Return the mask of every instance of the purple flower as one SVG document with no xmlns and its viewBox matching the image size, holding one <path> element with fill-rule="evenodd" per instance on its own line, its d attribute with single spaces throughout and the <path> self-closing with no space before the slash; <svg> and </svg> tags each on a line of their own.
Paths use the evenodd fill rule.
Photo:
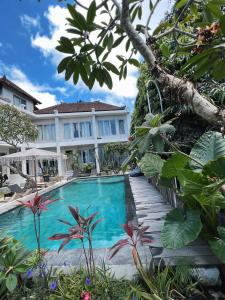
<svg viewBox="0 0 225 300">
<path fill-rule="evenodd" d="M 133 295 L 132 300 L 137 300 L 136 296 L 134 296 Z"/>
<path fill-rule="evenodd" d="M 57 287 L 57 285 L 56 281 L 53 281 L 52 283 L 51 281 L 50 288 L 53 292 Z"/>
<path fill-rule="evenodd" d="M 90 286 L 91 284 L 91 279 L 87 277 L 85 281 L 85 285 Z"/>
<path fill-rule="evenodd" d="M 29 269 L 26 274 L 27 278 L 31 278 L 33 273 L 32 269 Z"/>
</svg>

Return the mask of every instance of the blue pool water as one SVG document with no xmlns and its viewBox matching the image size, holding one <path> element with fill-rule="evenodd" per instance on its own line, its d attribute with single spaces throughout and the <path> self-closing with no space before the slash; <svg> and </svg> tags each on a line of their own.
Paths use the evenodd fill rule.
<svg viewBox="0 0 225 300">
<path fill-rule="evenodd" d="M 93 244 L 95 248 L 106 248 L 110 247 L 119 239 L 123 236 L 123 231 L 120 225 L 125 223 L 126 218 L 125 199 L 125 183 L 123 176 L 107 177 L 92 179 L 79 180 L 72 182 L 54 190 L 51 194 L 53 199 L 59 197 L 62 199 L 47 206 L 48 210 L 41 213 L 41 247 L 53 250 L 57 249 L 62 241 L 51 241 L 47 239 L 54 234 L 67 232 L 68 226 L 61 223 L 56 219 L 68 220 L 72 222 L 73 219 L 69 211 L 68 206 L 79 207 L 81 213 L 86 216 L 97 211 L 99 212 L 99 217 L 104 219 L 96 228 L 93 234 Z M 33 216 L 29 209 L 20 207 L 15 209 L 0 216 L 0 228 L 18 240 L 22 241 L 29 249 L 34 249 L 36 245 L 33 226 Z M 64 249 L 80 248 L 80 240 L 70 242 Z"/>
</svg>

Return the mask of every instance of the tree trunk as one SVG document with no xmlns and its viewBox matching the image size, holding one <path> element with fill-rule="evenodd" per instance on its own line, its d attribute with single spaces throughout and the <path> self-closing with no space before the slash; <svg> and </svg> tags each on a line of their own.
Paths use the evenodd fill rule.
<svg viewBox="0 0 225 300">
<path fill-rule="evenodd" d="M 36 186 L 36 184 L 34 180 L 27 175 L 25 174 L 21 171 L 15 167 L 14 167 L 9 164 L 5 164 L 5 166 L 6 166 L 12 171 L 15 173 L 17 173 L 22 177 L 26 179 L 26 183 L 24 187 L 25 190 L 32 188 L 33 190 Z"/>
<path fill-rule="evenodd" d="M 151 45 L 146 45 L 146 42 L 142 39 L 140 35 L 134 28 L 130 20 L 129 11 L 129 0 L 122 0 L 122 8 L 116 0 L 112 1 L 116 4 L 121 18 L 121 24 L 128 36 L 131 40 L 133 44 L 134 48 L 136 48 L 143 57 L 145 61 L 149 66 L 150 71 L 157 81 L 159 83 L 160 87 L 166 89 L 177 96 L 177 99 L 187 102 L 191 104 L 194 112 L 208 122 L 217 126 L 222 126 L 225 122 L 225 110 L 220 110 L 214 105 L 208 101 L 206 97 L 200 95 L 191 82 L 183 79 L 178 78 L 168 73 L 160 67 L 157 63 L 157 59 L 152 50 Z"/>
</svg>

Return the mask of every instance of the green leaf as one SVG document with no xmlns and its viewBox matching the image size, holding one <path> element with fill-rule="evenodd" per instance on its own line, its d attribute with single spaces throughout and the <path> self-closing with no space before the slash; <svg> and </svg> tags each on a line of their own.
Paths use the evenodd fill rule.
<svg viewBox="0 0 225 300">
<path fill-rule="evenodd" d="M 128 62 L 133 65 L 139 68 L 140 66 L 140 64 L 138 60 L 131 58 L 127 60 L 129 61 Z"/>
<path fill-rule="evenodd" d="M 207 191 L 205 190 L 209 183 L 209 182 L 206 177 L 205 177 L 200 173 L 195 172 L 191 170 L 185 169 L 181 170 L 178 170 L 177 174 L 179 179 L 182 183 L 183 187 L 183 191 L 184 195 L 201 194 L 201 193 Z"/>
<path fill-rule="evenodd" d="M 164 163 L 164 161 L 160 156 L 149 153 L 146 153 L 139 163 L 142 171 L 147 177 L 151 177 L 159 174 L 161 170 Z"/>
<path fill-rule="evenodd" d="M 218 257 L 221 262 L 225 263 L 225 228 L 223 227 L 217 227 L 217 230 L 220 238 L 216 238 L 209 240 L 209 244 L 211 249 L 216 256 Z"/>
<path fill-rule="evenodd" d="M 90 50 L 93 50 L 94 48 L 95 47 L 91 44 L 87 44 L 83 46 L 80 51 L 82 52 L 86 52 Z"/>
<path fill-rule="evenodd" d="M 111 71 L 117 75 L 119 75 L 119 71 L 118 70 L 112 63 L 108 62 L 104 62 L 103 65 L 105 66 L 107 70 Z"/>
<path fill-rule="evenodd" d="M 65 37 L 61 37 L 59 42 L 60 44 L 60 46 L 57 46 L 56 49 L 61 52 L 67 53 L 74 54 L 74 47 L 71 41 L 69 41 L 71 40 Z"/>
<path fill-rule="evenodd" d="M 177 2 L 176 7 L 178 9 L 182 8 L 185 4 L 186 6 L 187 0 L 181 0 Z"/>
<path fill-rule="evenodd" d="M 219 158 L 218 159 L 213 161 L 209 161 L 203 168 L 203 174 L 207 176 L 213 177 L 217 177 L 223 179 L 225 178 L 225 158 L 224 156 Z"/>
<path fill-rule="evenodd" d="M 80 75 L 85 84 L 88 86 L 89 82 L 87 72 L 83 63 L 80 63 L 79 66 Z"/>
<path fill-rule="evenodd" d="M 195 210 L 187 210 L 176 208 L 167 214 L 162 232 L 161 233 L 161 239 L 164 247 L 170 249 L 178 249 L 183 247 L 196 240 L 200 233 L 202 229 L 202 225 L 199 212 Z"/>
<path fill-rule="evenodd" d="M 89 7 L 87 15 L 87 22 L 89 25 L 92 24 L 96 16 L 96 2 L 94 1 L 92 1 Z"/>
<path fill-rule="evenodd" d="M 83 15 L 76 10 L 72 5 L 68 4 L 67 6 L 70 13 L 72 17 L 79 25 L 81 30 L 86 30 L 87 26 L 87 23 Z"/>
<path fill-rule="evenodd" d="M 167 160 L 164 164 L 161 172 L 161 176 L 165 178 L 172 178 L 177 176 L 178 175 L 178 171 L 185 168 L 190 159 L 184 155 L 180 154 L 173 154 L 170 159 Z"/>
<path fill-rule="evenodd" d="M 209 132 L 204 133 L 194 146 L 191 151 L 190 155 L 204 165 L 206 165 L 209 161 L 219 159 L 217 158 L 221 157 L 225 155 L 225 140 L 222 134 L 218 132 L 209 131 Z M 201 167 L 196 163 L 192 161 L 191 166 L 196 169 L 201 169 Z"/>
<path fill-rule="evenodd" d="M 113 85 L 112 79 L 108 71 L 104 68 L 102 71 L 103 71 L 104 78 L 104 82 L 105 82 L 109 89 L 112 89 Z"/>
<path fill-rule="evenodd" d="M 6 286 L 7 288 L 10 292 L 14 292 L 12 291 L 16 288 L 17 284 L 17 277 L 13 274 L 9 274 L 6 279 Z"/>
<path fill-rule="evenodd" d="M 120 37 L 113 43 L 112 48 L 114 48 L 120 45 L 120 44 L 123 40 L 125 37 L 126 36 L 122 36 Z"/>
<path fill-rule="evenodd" d="M 79 66 L 77 63 L 74 68 L 73 81 L 75 85 L 76 85 L 79 79 Z"/>
<path fill-rule="evenodd" d="M 65 76 L 65 80 L 68 81 L 74 72 L 75 64 L 73 60 L 71 59 L 67 65 L 66 68 Z"/>
<path fill-rule="evenodd" d="M 113 34 L 110 32 L 107 42 L 108 51 L 110 51 L 112 48 L 114 39 L 113 38 Z"/>
<path fill-rule="evenodd" d="M 66 68 L 67 65 L 71 59 L 71 56 L 69 56 L 65 58 L 59 63 L 57 70 L 58 70 L 58 73 L 62 73 Z"/>
</svg>

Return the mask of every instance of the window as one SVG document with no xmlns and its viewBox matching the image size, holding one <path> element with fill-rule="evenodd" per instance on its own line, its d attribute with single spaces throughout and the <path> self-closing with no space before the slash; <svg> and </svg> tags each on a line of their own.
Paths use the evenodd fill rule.
<svg viewBox="0 0 225 300">
<path fill-rule="evenodd" d="M 13 97 L 13 104 L 18 107 L 21 107 L 25 109 L 28 107 L 26 107 L 27 103 L 26 100 L 22 99 L 19 97 L 15 95 Z"/>
<path fill-rule="evenodd" d="M 87 121 L 88 122 L 73 123 L 74 129 L 74 138 L 82 138 L 91 137 L 92 135 L 92 131 L 91 122 Z"/>
<path fill-rule="evenodd" d="M 124 120 L 119 120 L 119 134 L 125 134 Z"/>
<path fill-rule="evenodd" d="M 73 136 L 74 138 L 78 138 L 79 136 L 79 134 L 78 123 L 73 123 L 73 128 L 74 126 L 73 132 Z"/>
<path fill-rule="evenodd" d="M 56 139 L 55 128 L 55 124 L 50 124 L 46 125 L 38 125 L 37 127 L 39 134 L 38 140 L 41 141 L 51 141 Z"/>
<path fill-rule="evenodd" d="M 112 135 L 116 135 L 116 124 L 115 120 L 111 120 L 110 123 L 111 129 L 111 133 Z"/>
<path fill-rule="evenodd" d="M 117 135 L 116 134 L 116 121 L 114 120 L 105 120 L 103 121 L 98 121 L 98 132 L 100 137 L 105 136 Z"/>
<path fill-rule="evenodd" d="M 71 132 L 70 123 L 65 123 L 64 126 L 64 139 L 70 139 L 71 137 Z"/>
</svg>

